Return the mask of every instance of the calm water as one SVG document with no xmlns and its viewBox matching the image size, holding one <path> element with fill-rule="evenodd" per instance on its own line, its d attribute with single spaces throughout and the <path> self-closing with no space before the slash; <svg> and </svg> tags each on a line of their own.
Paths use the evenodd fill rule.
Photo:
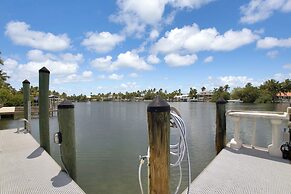
<svg viewBox="0 0 291 194">
<path fill-rule="evenodd" d="M 134 194 L 139 193 L 138 177 L 137 173 L 139 164 L 138 155 L 145 155 L 147 150 L 147 125 L 146 110 L 148 103 L 144 102 L 93 102 L 91 103 L 75 103 L 75 110 L 76 138 L 77 160 L 77 181 L 86 193 L 92 194 L 99 193 L 117 193 Z M 176 107 L 180 112 L 187 126 L 187 139 L 190 153 L 193 179 L 204 169 L 215 156 L 215 104 L 211 103 L 170 103 L 170 105 Z M 257 121 L 257 145 L 265 147 L 271 143 L 271 126 L 268 120 L 261 119 Z M 263 104 L 257 105 L 249 104 L 228 104 L 226 109 L 263 110 L 267 110 L 286 111 L 288 104 Z M 244 142 L 250 142 L 251 138 L 251 132 L 246 129 L 251 128 L 252 123 L 244 119 L 241 125 L 242 129 L 241 134 Z M 5 120 L 0 120 L 0 129 L 15 128 L 20 125 L 17 121 Z M 39 138 L 38 119 L 32 119 L 32 135 L 38 140 Z M 178 168 L 171 170 L 171 182 L 173 190 L 178 181 Z M 51 137 L 58 129 L 57 117 L 50 119 L 50 125 Z M 51 146 L 52 156 L 59 162 L 59 146 L 51 142 Z M 233 131 L 233 124 L 230 119 L 227 119 L 227 134 L 228 140 L 232 137 Z M 145 184 L 147 175 L 146 165 L 144 165 L 143 172 L 143 178 Z M 186 187 L 187 176 L 184 175 L 182 191 Z M 171 138 L 175 139 L 177 132 L 171 130 Z M 183 165 L 183 173 L 186 175 L 186 161 Z"/>
</svg>

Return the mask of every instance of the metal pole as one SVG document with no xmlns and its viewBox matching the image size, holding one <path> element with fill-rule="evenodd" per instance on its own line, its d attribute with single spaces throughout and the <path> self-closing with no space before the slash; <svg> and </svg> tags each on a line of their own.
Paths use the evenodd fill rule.
<svg viewBox="0 0 291 194">
<path fill-rule="evenodd" d="M 39 70 L 39 127 L 40 133 L 39 131 L 40 137 L 40 146 L 43 147 L 50 155 L 50 140 L 49 121 L 49 100 L 48 96 L 49 90 L 49 81 L 50 71 L 44 67 L 43 68 Z"/>
<path fill-rule="evenodd" d="M 169 172 L 170 158 L 169 156 L 170 152 L 169 148 L 170 140 L 170 107 L 168 103 L 164 100 L 157 96 L 147 107 L 148 126 L 149 140 L 149 194 L 169 194 Z"/>
<path fill-rule="evenodd" d="M 217 102 L 216 103 L 216 148 L 217 154 L 225 147 L 226 143 L 226 119 L 225 112 L 226 114 L 225 107 L 226 102 L 223 98 L 219 98 Z"/>
<path fill-rule="evenodd" d="M 61 133 L 62 137 L 62 141 L 60 147 L 61 156 L 65 167 L 68 171 L 68 172 L 72 179 L 76 180 L 76 159 L 75 138 L 75 130 L 74 109 L 74 105 L 69 101 L 64 101 L 58 105 L 58 115 L 59 129 Z"/>
</svg>

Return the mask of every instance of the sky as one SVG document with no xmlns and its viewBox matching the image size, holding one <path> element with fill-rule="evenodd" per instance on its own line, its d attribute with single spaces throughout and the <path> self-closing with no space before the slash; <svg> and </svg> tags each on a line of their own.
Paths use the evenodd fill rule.
<svg viewBox="0 0 291 194">
<path fill-rule="evenodd" d="M 38 86 L 38 70 L 45 66 L 50 72 L 50 89 L 71 94 L 81 94 L 135 91 L 153 88 L 171 91 L 180 89 L 186 94 L 191 86 L 200 91 L 204 85 L 208 90 L 227 84 L 232 88 L 241 87 L 249 82 L 258 85 L 269 79 L 283 80 L 291 77 L 291 0 L 145 0 L 105 0 L 64 0 L 60 1 L 52 0 L 27 0 L 23 1 L 15 0 L 1 0 L 0 11 L 0 51 L 5 64 L 2 68 L 10 75 L 9 83 L 17 89 L 21 88 L 23 80 L 28 79 L 33 86 Z"/>
</svg>

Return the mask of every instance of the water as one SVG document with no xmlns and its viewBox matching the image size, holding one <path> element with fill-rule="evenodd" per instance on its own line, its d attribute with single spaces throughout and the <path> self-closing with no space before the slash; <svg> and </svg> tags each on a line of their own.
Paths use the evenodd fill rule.
<svg viewBox="0 0 291 194">
<path fill-rule="evenodd" d="M 86 193 L 119 193 L 134 194 L 139 193 L 138 175 L 139 155 L 145 155 L 147 151 L 147 123 L 146 110 L 148 103 L 144 102 L 93 102 L 89 103 L 75 103 L 75 110 L 76 137 L 77 165 L 77 182 Z M 193 179 L 204 169 L 215 156 L 215 104 L 211 103 L 197 103 L 170 103 L 170 105 L 176 107 L 180 112 L 187 126 L 187 139 L 190 153 Z M 271 143 L 271 126 L 269 120 L 259 119 L 257 122 L 257 145 L 264 147 Z M 287 104 L 227 104 L 227 109 L 264 110 L 286 111 Z M 244 142 L 250 143 L 251 138 L 251 131 L 252 123 L 244 118 L 241 124 L 241 136 Z M 0 129 L 14 128 L 22 124 L 16 121 L 6 120 L 0 120 Z M 171 188 L 173 190 L 178 182 L 178 169 L 171 169 Z M 50 128 L 51 138 L 58 129 L 57 117 L 50 118 Z M 32 135 L 39 141 L 38 119 L 32 119 Z M 60 161 L 59 147 L 51 141 L 51 152 L 56 161 Z M 233 122 L 227 117 L 227 136 L 229 141 L 233 134 Z M 144 187 L 146 190 L 146 178 L 147 174 L 146 165 L 144 165 L 143 172 Z M 184 176 L 181 191 L 186 187 L 187 177 Z M 186 161 L 183 164 L 183 174 L 186 175 L 187 169 Z M 171 139 L 175 139 L 177 132 L 171 130 Z"/>
</svg>

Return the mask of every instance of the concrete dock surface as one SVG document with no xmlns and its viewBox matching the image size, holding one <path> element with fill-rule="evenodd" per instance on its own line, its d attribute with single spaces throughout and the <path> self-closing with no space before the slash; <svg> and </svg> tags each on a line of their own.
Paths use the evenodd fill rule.
<svg viewBox="0 0 291 194">
<path fill-rule="evenodd" d="M 190 187 L 190 194 L 209 194 L 211 193 L 224 194 L 232 193 L 235 194 L 291 194 L 291 168 L 290 161 L 281 158 L 271 157 L 266 149 L 253 149 L 250 147 L 244 146 L 239 150 L 235 150 L 228 147 L 222 150 L 192 183 Z M 184 194 L 188 193 L 186 189 L 183 193 Z"/>
<path fill-rule="evenodd" d="M 77 193 L 83 194 L 84 192 L 65 172 L 61 171 L 60 167 L 48 153 L 44 149 L 40 147 L 37 141 L 28 133 L 16 133 L 17 129 L 11 129 L 7 130 L 0 130 L 0 194 L 8 194 L 27 193 L 31 194 L 48 193 L 66 193 L 70 194 Z"/>
</svg>

